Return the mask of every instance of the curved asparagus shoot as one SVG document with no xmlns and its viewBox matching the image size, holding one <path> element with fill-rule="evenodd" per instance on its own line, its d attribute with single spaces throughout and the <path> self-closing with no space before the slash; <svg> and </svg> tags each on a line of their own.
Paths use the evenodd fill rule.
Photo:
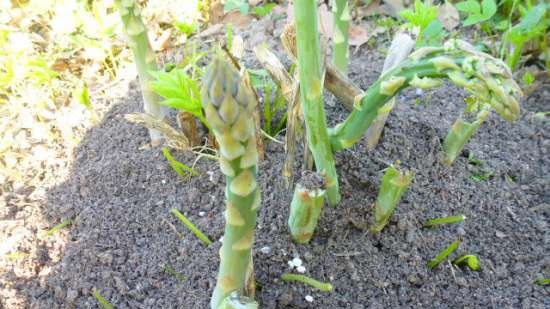
<svg viewBox="0 0 550 309">
<path fill-rule="evenodd" d="M 383 74 L 389 71 L 397 66 L 405 60 L 415 45 L 415 41 L 411 36 L 404 32 L 396 34 L 392 42 L 387 56 L 384 62 L 382 73 Z M 395 95 L 388 103 L 379 108 L 377 116 L 367 131 L 366 138 L 367 149 L 374 149 L 378 143 L 380 137 L 390 112 L 392 111 L 396 103 Z"/>
<path fill-rule="evenodd" d="M 220 167 L 226 178 L 226 224 L 223 244 L 220 250 L 220 267 L 216 285 L 211 301 L 211 309 L 219 309 L 224 299 L 234 292 L 246 296 L 246 284 L 251 274 L 252 264 L 251 250 L 253 243 L 257 212 L 260 206 L 260 193 L 257 182 L 257 171 L 258 155 L 256 147 L 253 113 L 256 101 L 249 89 L 239 75 L 238 71 L 220 55 L 215 57 L 209 67 L 203 80 L 202 93 L 202 101 L 206 116 L 220 145 Z"/>
<path fill-rule="evenodd" d="M 302 108 L 305 120 L 307 140 L 314 159 L 317 171 L 326 178 L 327 198 L 330 205 L 335 206 L 340 200 L 338 181 L 333 152 L 330 146 L 327 129 L 323 98 L 323 76 L 319 41 L 317 3 L 315 0 L 301 0 L 295 2 L 294 7 L 295 11 L 296 39 Z"/>
<path fill-rule="evenodd" d="M 323 207 L 326 191 L 324 188 L 323 178 L 318 174 L 311 172 L 304 172 L 301 181 L 296 185 L 291 205 L 290 214 L 288 222 L 292 237 L 297 243 L 307 243 L 311 238 L 314 232 Z"/>
<path fill-rule="evenodd" d="M 395 166 L 389 166 L 382 179 L 382 181 L 378 196 L 374 206 L 376 224 L 370 230 L 374 232 L 380 232 L 386 225 L 389 221 L 398 203 L 402 196 L 408 188 L 413 177 L 413 173 L 410 171 L 401 172 Z"/>
<path fill-rule="evenodd" d="M 351 18 L 348 0 L 336 0 L 333 7 L 334 19 L 333 51 L 333 62 L 343 75 L 347 75 L 349 63 L 349 25 Z"/>
<path fill-rule="evenodd" d="M 446 164 L 451 165 L 462 150 L 468 141 L 479 129 L 489 115 L 491 110 L 491 106 L 487 104 L 483 104 L 477 114 L 476 119 L 472 122 L 468 122 L 461 117 L 456 120 L 449 131 L 443 143 L 444 157 L 444 161 Z"/>
<path fill-rule="evenodd" d="M 378 109 L 403 89 L 410 86 L 421 88 L 431 88 L 440 85 L 441 81 L 433 78 L 447 78 L 456 85 L 463 87 L 471 93 L 477 101 L 488 104 L 498 112 L 505 120 L 513 121 L 518 118 L 520 110 L 519 99 L 522 91 L 512 78 L 509 68 L 500 60 L 478 51 L 468 43 L 460 40 L 450 40 L 442 47 L 424 47 L 410 55 L 409 59 L 396 68 L 380 77 L 368 90 L 352 112 L 345 121 L 330 129 L 331 148 L 336 151 L 351 147 L 359 140 L 372 123 L 378 114 Z"/>
<path fill-rule="evenodd" d="M 137 69 L 144 102 L 144 111 L 158 119 L 164 118 L 166 114 L 166 108 L 159 105 L 160 98 L 153 92 L 149 84 L 153 79 L 150 72 L 157 70 L 156 57 L 149 42 L 146 28 L 141 19 L 141 14 L 140 9 L 134 0 L 117 0 L 116 2 L 127 37 L 128 44 L 132 50 Z M 161 132 L 155 129 L 150 128 L 149 131 L 152 145 L 159 145 L 162 138 Z"/>
</svg>

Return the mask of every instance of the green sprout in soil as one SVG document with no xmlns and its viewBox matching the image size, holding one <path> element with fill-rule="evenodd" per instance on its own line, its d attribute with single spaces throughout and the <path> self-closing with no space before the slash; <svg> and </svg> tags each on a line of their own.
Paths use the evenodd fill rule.
<svg viewBox="0 0 550 309">
<path fill-rule="evenodd" d="M 477 256 L 470 254 L 466 255 L 464 255 L 457 258 L 452 261 L 452 264 L 458 266 L 466 266 L 472 270 L 476 271 L 480 271 L 481 269 L 479 259 Z"/>
<path fill-rule="evenodd" d="M 220 147 L 219 163 L 222 172 L 226 177 L 226 208 L 225 215 L 226 223 L 220 255 L 221 259 L 217 281 L 210 304 L 212 309 L 227 308 L 228 304 L 240 299 L 253 296 L 253 267 L 251 250 L 253 246 L 257 213 L 261 203 L 261 197 L 257 179 L 258 152 L 256 147 L 255 124 L 253 114 L 256 104 L 254 95 L 235 67 L 219 51 L 209 66 L 202 85 L 203 108 Z M 247 300 L 246 305 L 255 305 Z"/>
<path fill-rule="evenodd" d="M 165 147 L 162 150 L 164 156 L 167 160 L 169 164 L 172 168 L 178 175 L 184 179 L 185 179 L 189 176 L 195 176 L 199 175 L 198 171 L 188 166 L 183 163 L 178 161 L 174 158 L 170 152 L 169 148 Z"/>
<path fill-rule="evenodd" d="M 297 243 L 307 243 L 311 238 L 314 233 L 324 202 L 326 191 L 324 188 L 323 178 L 317 174 L 312 172 L 305 172 L 301 180 L 296 186 L 292 200 L 290 209 L 290 213 L 288 223 L 292 237 Z"/>
<path fill-rule="evenodd" d="M 329 283 L 325 283 L 309 277 L 304 275 L 286 273 L 281 276 L 281 280 L 288 282 L 300 282 L 311 286 L 321 291 L 325 292 L 329 292 L 333 290 L 334 289 L 333 285 Z"/>
<path fill-rule="evenodd" d="M 454 216 L 451 216 L 433 219 L 428 220 L 424 223 L 424 227 L 433 227 L 439 225 L 456 223 L 464 221 L 466 219 L 466 215 L 458 215 Z"/>
<path fill-rule="evenodd" d="M 207 245 L 211 245 L 213 242 L 199 229 L 182 213 L 178 210 L 178 209 L 175 208 L 171 209 L 171 213 L 175 215 L 182 223 L 198 237 L 201 241 Z"/>
<path fill-rule="evenodd" d="M 55 234 L 65 228 L 69 226 L 73 223 L 72 219 L 66 219 L 64 220 L 46 232 L 47 236 L 51 236 Z"/>
<path fill-rule="evenodd" d="M 394 166 L 387 167 L 387 169 L 382 179 L 382 184 L 381 184 L 377 199 L 374 205 L 375 225 L 371 227 L 371 231 L 378 233 L 384 228 L 389 221 L 399 201 L 408 188 L 413 178 L 413 173 L 409 171 L 402 172 Z"/>
<path fill-rule="evenodd" d="M 550 285 L 550 278 L 539 278 L 534 281 L 534 283 L 541 286 L 545 286 Z"/>
<path fill-rule="evenodd" d="M 351 17 L 348 0 L 335 0 L 333 5 L 334 21 L 333 51 L 333 62 L 343 75 L 347 75 L 349 60 L 349 34 L 348 34 Z"/>
<path fill-rule="evenodd" d="M 95 289 L 93 290 L 93 294 L 96 299 L 100 305 L 102 309 L 115 309 L 115 306 L 113 305 L 103 296 L 102 295 L 99 290 Z"/>
<path fill-rule="evenodd" d="M 173 276 L 178 280 L 181 282 L 185 282 L 187 279 L 186 277 L 179 272 L 174 269 L 171 265 L 167 264 L 165 264 L 163 270 L 164 272 Z"/>
<path fill-rule="evenodd" d="M 473 181 L 478 182 L 486 181 L 492 178 L 493 176 L 493 172 L 489 170 L 483 170 L 479 171 L 473 172 L 471 176 L 470 177 Z"/>
<path fill-rule="evenodd" d="M 432 269 L 436 268 L 440 264 L 450 256 L 453 252 L 457 250 L 461 242 L 461 240 L 456 240 L 447 247 L 437 255 L 434 259 L 430 260 L 427 264 L 428 267 Z"/>
<path fill-rule="evenodd" d="M 147 30 L 141 18 L 141 11 L 137 3 L 133 0 L 116 0 L 115 2 L 118 8 L 122 21 L 124 30 L 128 38 L 128 43 L 134 55 L 134 60 L 136 64 L 144 102 L 144 111 L 158 119 L 164 119 L 166 111 L 159 103 L 159 98 L 152 90 L 149 84 L 152 80 L 151 72 L 156 71 L 157 67 L 156 56 L 152 48 L 147 35 Z M 149 129 L 152 144 L 156 145 L 160 144 L 162 136 L 158 130 Z"/>
</svg>

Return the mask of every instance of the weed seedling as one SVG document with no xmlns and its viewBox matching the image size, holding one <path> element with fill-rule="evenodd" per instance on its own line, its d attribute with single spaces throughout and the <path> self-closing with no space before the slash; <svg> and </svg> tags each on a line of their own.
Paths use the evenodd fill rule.
<svg viewBox="0 0 550 309">
<path fill-rule="evenodd" d="M 176 160 L 172 155 L 167 147 L 164 147 L 162 150 L 164 156 L 167 160 L 169 164 L 172 168 L 181 178 L 186 179 L 191 176 L 195 176 L 199 175 L 198 171 L 188 166 L 183 163 Z"/>
<path fill-rule="evenodd" d="M 183 283 L 184 282 L 188 279 L 187 278 L 177 271 L 170 265 L 169 264 L 165 264 L 163 270 L 164 272 L 173 276 L 179 281 Z"/>
<path fill-rule="evenodd" d="M 69 226 L 73 223 L 72 219 L 66 219 L 61 222 L 46 232 L 47 236 L 51 236 L 55 234 L 61 230 Z"/>
</svg>

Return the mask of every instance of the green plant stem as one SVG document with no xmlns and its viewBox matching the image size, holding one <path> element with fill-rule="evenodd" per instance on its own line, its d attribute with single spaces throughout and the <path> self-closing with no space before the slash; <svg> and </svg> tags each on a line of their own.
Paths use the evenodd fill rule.
<svg viewBox="0 0 550 309">
<path fill-rule="evenodd" d="M 335 0 L 333 9 L 334 15 L 334 24 L 333 47 L 333 64 L 339 69 L 342 74 L 347 75 L 349 62 L 349 25 L 351 18 L 348 0 Z"/>
<path fill-rule="evenodd" d="M 73 220 L 71 219 L 65 219 L 60 223 L 53 227 L 49 230 L 46 232 L 47 236 L 51 236 L 58 232 L 64 228 L 70 226 L 73 222 Z"/>
<path fill-rule="evenodd" d="M 194 225 L 192 221 L 191 221 L 177 209 L 173 208 L 172 210 L 171 208 L 171 213 L 175 215 L 178 219 L 202 241 L 207 245 L 211 245 L 212 241 L 199 229 Z"/>
<path fill-rule="evenodd" d="M 383 177 L 377 199 L 374 206 L 375 224 L 371 229 L 372 232 L 378 233 L 384 228 L 389 221 L 399 201 L 408 188 L 413 178 L 413 173 L 410 171 L 401 172 L 394 166 L 387 167 L 387 169 Z"/>
<path fill-rule="evenodd" d="M 159 105 L 160 99 L 152 90 L 149 84 L 153 79 L 150 72 L 157 70 L 156 56 L 152 48 L 147 35 L 147 31 L 145 26 L 141 19 L 140 9 L 135 1 L 125 0 L 117 0 L 116 3 L 119 10 L 123 25 L 123 27 L 128 39 L 128 43 L 134 55 L 134 59 L 138 73 L 144 102 L 144 111 L 152 115 L 158 119 L 163 119 L 166 114 L 166 109 Z M 152 143 L 156 145 L 159 144 L 162 137 L 160 131 L 151 128 L 149 131 Z"/>
<path fill-rule="evenodd" d="M 233 66 L 220 55 L 217 55 L 211 63 L 203 80 L 202 95 L 202 101 L 206 116 L 220 145 L 220 167 L 226 178 L 226 210 L 225 214 L 226 222 L 223 244 L 220 250 L 220 266 L 217 281 L 210 304 L 212 309 L 227 308 L 228 297 L 234 293 L 244 296 L 250 296 L 247 284 L 252 279 L 252 258 L 251 251 L 253 244 L 257 213 L 260 206 L 260 191 L 257 182 L 257 175 L 258 153 L 256 146 L 255 125 L 253 114 L 256 107 L 256 101 L 250 89 Z"/>
<path fill-rule="evenodd" d="M 307 174 L 303 176 L 301 181 L 296 185 L 291 205 L 288 223 L 293 239 L 299 243 L 308 243 L 314 232 L 323 207 L 326 192 L 322 184 L 322 178 L 313 173 L 311 175 L 317 178 L 321 179 L 321 181 L 317 181 L 309 179 L 305 179 Z"/>
<path fill-rule="evenodd" d="M 329 130 L 332 149 L 338 151 L 353 146 L 363 135 L 377 116 L 380 108 L 401 90 L 410 86 L 424 88 L 437 87 L 441 83 L 433 78 L 448 78 L 454 83 L 467 89 L 480 102 L 490 104 L 503 118 L 512 121 L 518 118 L 520 109 L 518 100 L 521 95 L 520 87 L 513 81 L 510 70 L 499 60 L 475 50 L 472 46 L 465 42 L 457 40 L 447 42 L 443 48 L 425 47 L 412 54 L 407 61 L 380 77 L 367 91 L 351 113 L 344 121 Z"/>
<path fill-rule="evenodd" d="M 309 277 L 302 275 L 296 274 L 286 273 L 281 276 L 282 281 L 294 281 L 303 283 L 311 286 L 321 291 L 325 292 L 329 292 L 333 290 L 333 285 L 329 283 L 325 283 Z"/>
<path fill-rule="evenodd" d="M 428 267 L 433 269 L 435 268 L 445 260 L 451 254 L 458 249 L 459 246 L 461 242 L 461 240 L 456 240 L 448 246 L 442 251 L 433 259 L 428 262 Z"/>
<path fill-rule="evenodd" d="M 457 119 L 449 131 L 443 143 L 444 156 L 444 162 L 449 165 L 451 165 L 469 140 L 479 129 L 490 113 L 491 108 L 488 104 L 484 104 L 481 108 L 476 117 L 476 120 L 470 123 L 460 118 Z"/>
<path fill-rule="evenodd" d="M 102 309 L 115 309 L 115 308 L 97 289 L 93 289 L 93 294 L 96 299 L 100 305 Z"/>
<path fill-rule="evenodd" d="M 315 163 L 317 171 L 321 174 L 325 176 L 327 187 L 327 199 L 330 205 L 335 206 L 340 200 L 339 188 L 333 152 L 330 146 L 327 129 L 323 98 L 323 78 L 318 28 L 317 3 L 315 0 L 302 0 L 296 2 L 294 6 L 295 10 L 296 37 L 302 108 L 305 120 L 308 145 L 312 153 Z"/>
<path fill-rule="evenodd" d="M 382 73 L 383 74 L 389 71 L 397 66 L 405 60 L 415 45 L 415 40 L 413 40 L 411 36 L 406 33 L 397 33 L 393 39 L 387 56 L 384 62 Z M 367 149 L 373 150 L 378 143 L 380 137 L 388 117 L 390 113 L 393 109 L 396 103 L 396 98 L 395 96 L 385 104 L 378 110 L 377 115 L 372 124 L 366 132 L 366 139 Z M 419 35 L 419 43 L 420 41 L 421 35 L 422 31 Z"/>
<path fill-rule="evenodd" d="M 464 255 L 457 258 L 452 261 L 452 264 L 457 266 L 461 266 L 465 265 L 471 269 L 472 270 L 476 271 L 480 271 L 481 269 L 480 263 L 478 257 L 474 255 L 470 254 L 466 255 Z"/>
</svg>

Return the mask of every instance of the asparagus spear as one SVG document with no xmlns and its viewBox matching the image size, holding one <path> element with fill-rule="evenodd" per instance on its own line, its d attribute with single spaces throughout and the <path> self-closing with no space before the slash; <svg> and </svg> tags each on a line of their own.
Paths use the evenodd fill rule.
<svg viewBox="0 0 550 309">
<path fill-rule="evenodd" d="M 374 232 L 380 232 L 386 225 L 389 221 L 398 203 L 402 196 L 408 188 L 413 177 L 413 173 L 410 171 L 401 172 L 394 166 L 389 166 L 382 179 L 382 182 L 377 199 L 374 206 L 376 224 L 370 229 Z"/>
<path fill-rule="evenodd" d="M 520 106 L 518 101 L 522 91 L 512 78 L 509 68 L 500 60 L 478 51 L 468 43 L 460 40 L 451 40 L 442 47 L 424 47 L 410 55 L 408 60 L 381 77 L 370 87 L 345 121 L 330 129 L 331 148 L 336 151 L 351 147 L 359 140 L 377 116 L 379 108 L 397 94 L 401 90 L 409 86 L 421 88 L 429 88 L 439 86 L 441 82 L 435 78 L 448 78 L 451 82 L 468 90 L 476 100 L 488 104 L 498 112 L 505 120 L 514 121 L 519 116 Z"/>
<path fill-rule="evenodd" d="M 248 88 L 233 65 L 227 62 L 220 53 L 212 61 L 203 80 L 202 93 L 202 101 L 206 116 L 220 145 L 220 167 L 226 178 L 226 225 L 220 255 L 221 262 L 217 282 L 211 301 L 211 309 L 228 308 L 232 307 L 221 307 L 221 303 L 234 292 L 243 296 L 249 296 L 246 292 L 246 283 L 250 279 L 252 266 L 251 249 L 253 245 L 257 211 L 260 206 L 260 193 L 257 182 L 257 170 L 258 156 L 255 137 L 255 127 L 253 116 L 256 101 Z"/>
<path fill-rule="evenodd" d="M 149 84 L 153 79 L 150 72 L 157 70 L 156 57 L 149 42 L 146 28 L 142 21 L 140 9 L 134 0 L 117 0 L 116 2 L 122 21 L 127 38 L 128 43 L 134 55 L 134 60 L 136 64 L 144 102 L 144 111 L 158 119 L 163 119 L 166 115 L 167 109 L 159 105 L 160 98 L 153 92 Z M 159 145 L 162 138 L 162 133 L 154 128 L 149 130 L 152 145 Z"/>
<path fill-rule="evenodd" d="M 317 171 L 326 178 L 327 197 L 329 204 L 335 206 L 340 200 L 339 188 L 333 153 L 329 142 L 323 98 L 323 77 L 318 28 L 317 2 L 313 0 L 302 0 L 294 2 L 297 52 L 302 108 L 306 125 L 306 133 L 308 144 L 314 159 Z"/>
<path fill-rule="evenodd" d="M 297 243 L 307 243 L 311 238 L 314 232 L 323 207 L 326 191 L 324 188 L 323 178 L 319 175 L 315 173 L 306 171 L 304 172 L 300 181 L 296 186 L 291 204 L 290 214 L 288 222 L 292 237 Z"/>
<path fill-rule="evenodd" d="M 457 119 L 449 131 L 444 141 L 443 145 L 444 155 L 445 153 L 444 161 L 446 164 L 451 165 L 462 150 L 468 141 L 479 129 L 490 113 L 491 107 L 487 104 L 483 104 L 476 116 L 476 119 L 472 122 L 468 122 L 461 118 Z"/>
<path fill-rule="evenodd" d="M 349 23 L 351 19 L 348 0 L 335 0 L 333 5 L 334 21 L 333 51 L 333 62 L 343 75 L 347 75 L 349 60 Z"/>
</svg>

